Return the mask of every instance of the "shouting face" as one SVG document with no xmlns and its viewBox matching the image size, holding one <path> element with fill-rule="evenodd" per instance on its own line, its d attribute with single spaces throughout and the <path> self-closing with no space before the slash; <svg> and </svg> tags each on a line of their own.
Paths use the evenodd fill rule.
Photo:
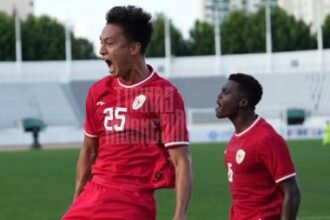
<svg viewBox="0 0 330 220">
<path fill-rule="evenodd" d="M 239 85 L 238 83 L 234 81 L 228 80 L 224 85 L 221 90 L 220 94 L 218 95 L 217 100 L 216 102 L 217 106 L 215 110 L 216 112 L 216 116 L 219 118 L 224 118 L 229 117 L 227 118 L 235 117 L 238 113 L 240 106 L 241 108 L 242 95 L 240 91 L 239 90 Z"/>
<path fill-rule="evenodd" d="M 133 64 L 133 58 L 132 47 L 133 43 L 130 42 L 125 35 L 123 28 L 121 26 L 113 24 L 109 24 L 104 27 L 102 32 L 100 38 L 101 43 L 100 54 L 108 66 L 110 72 L 113 76 L 118 77 L 123 77 L 128 73 L 131 68 Z"/>
</svg>

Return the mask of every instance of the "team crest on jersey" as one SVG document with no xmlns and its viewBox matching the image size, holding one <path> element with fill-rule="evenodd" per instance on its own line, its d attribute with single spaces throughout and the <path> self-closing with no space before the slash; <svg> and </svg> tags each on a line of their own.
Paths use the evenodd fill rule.
<svg viewBox="0 0 330 220">
<path fill-rule="evenodd" d="M 146 96 L 144 95 L 140 95 L 136 97 L 132 105 L 133 110 L 136 110 L 140 108 L 141 106 L 142 108 L 142 106 L 146 100 Z"/>
<path fill-rule="evenodd" d="M 243 149 L 239 149 L 236 153 L 236 160 L 237 164 L 241 164 L 243 161 L 245 157 L 245 151 Z"/>
</svg>

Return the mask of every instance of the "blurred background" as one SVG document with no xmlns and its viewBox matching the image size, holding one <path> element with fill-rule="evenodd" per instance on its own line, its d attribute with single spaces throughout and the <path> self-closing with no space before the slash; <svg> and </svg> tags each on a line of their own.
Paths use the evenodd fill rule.
<svg viewBox="0 0 330 220">
<path fill-rule="evenodd" d="M 329 183 L 329 150 L 321 145 L 325 126 L 330 117 L 330 0 L 169 0 L 165 1 L 137 0 L 96 0 L 92 2 L 84 0 L 0 0 L 0 173 L 6 174 L 0 178 L 0 219 L 58 219 L 70 203 L 73 187 L 75 161 L 83 138 L 82 127 L 84 117 L 86 91 L 92 83 L 108 74 L 106 65 L 99 57 L 99 35 L 105 23 L 105 13 L 115 5 L 138 5 L 153 15 L 154 34 L 146 54 L 147 60 L 160 74 L 176 85 L 185 100 L 189 132 L 196 163 L 197 188 L 194 193 L 199 200 L 193 198 L 190 219 L 226 219 L 229 201 L 222 162 L 224 143 L 232 136 L 233 128 L 229 121 L 216 119 L 214 111 L 216 98 L 229 74 L 240 72 L 251 74 L 260 81 L 264 89 L 264 95 L 256 110 L 258 114 L 267 119 L 288 142 L 301 176 L 304 196 L 300 219 L 330 219 L 328 208 Z M 160 193 L 160 219 L 168 219 L 174 202 L 164 193 Z M 58 149 L 43 151 L 26 151 L 30 149 Z M 312 190 L 317 178 L 319 190 Z M 206 184 L 208 191 L 204 190 Z"/>
</svg>

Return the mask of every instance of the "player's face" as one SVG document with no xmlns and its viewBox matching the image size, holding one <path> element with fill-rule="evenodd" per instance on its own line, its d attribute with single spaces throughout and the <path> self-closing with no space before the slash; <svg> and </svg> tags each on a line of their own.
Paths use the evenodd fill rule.
<svg viewBox="0 0 330 220">
<path fill-rule="evenodd" d="M 131 44 L 124 34 L 122 27 L 113 24 L 109 24 L 104 27 L 100 37 L 101 44 L 100 53 L 103 59 L 107 64 L 110 72 L 113 76 L 118 77 L 122 77 L 126 75 L 132 67 L 132 63 Z"/>
<path fill-rule="evenodd" d="M 216 112 L 216 116 L 219 118 L 226 118 L 226 117 L 230 118 L 235 116 L 238 112 L 239 107 L 239 103 L 242 97 L 238 89 L 239 84 L 238 83 L 234 81 L 228 80 L 222 88 L 220 93 L 217 98 L 216 102 L 217 106 L 215 110 Z"/>
</svg>

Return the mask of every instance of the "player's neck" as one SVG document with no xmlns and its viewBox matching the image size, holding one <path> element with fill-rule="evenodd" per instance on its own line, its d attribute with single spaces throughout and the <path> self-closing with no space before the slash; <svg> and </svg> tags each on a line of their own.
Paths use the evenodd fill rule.
<svg viewBox="0 0 330 220">
<path fill-rule="evenodd" d="M 129 85 L 133 85 L 142 81 L 148 77 L 151 73 L 151 71 L 146 64 L 144 60 L 145 59 L 141 59 L 136 62 L 132 64 L 130 69 L 128 73 L 124 77 L 120 77 L 119 79 L 122 84 Z"/>
<path fill-rule="evenodd" d="M 258 117 L 255 113 L 256 112 L 245 112 L 243 113 L 238 115 L 236 118 L 232 119 L 232 121 L 234 125 L 235 129 L 235 133 L 239 134 L 251 126 L 253 123 Z"/>
</svg>

